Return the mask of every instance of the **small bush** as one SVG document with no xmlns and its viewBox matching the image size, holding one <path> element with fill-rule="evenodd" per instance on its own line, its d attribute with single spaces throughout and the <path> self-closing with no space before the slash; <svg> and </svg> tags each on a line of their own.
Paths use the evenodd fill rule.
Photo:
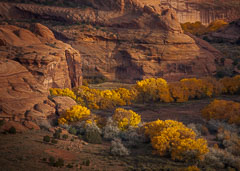
<svg viewBox="0 0 240 171">
<path fill-rule="evenodd" d="M 52 139 L 51 142 L 53 144 L 57 144 L 59 142 L 55 139 Z"/>
<path fill-rule="evenodd" d="M 0 120 L 0 127 L 2 127 L 3 126 L 5 121 L 4 120 Z"/>
<path fill-rule="evenodd" d="M 230 124 L 234 123 L 235 124 L 240 125 L 240 103 L 235 102 L 231 101 L 221 100 L 217 100 L 215 99 L 214 101 L 205 107 L 202 111 L 202 116 L 206 119 L 208 120 L 213 119 L 222 121 L 226 121 Z"/>
<path fill-rule="evenodd" d="M 195 132 L 191 129 L 186 127 L 185 125 L 180 122 L 175 121 L 171 120 L 161 121 L 163 120 L 158 120 L 146 124 L 145 127 L 145 134 L 149 136 L 151 140 L 151 143 L 157 154 L 161 156 L 165 156 L 170 155 L 173 160 L 188 161 L 203 160 L 206 153 L 208 153 L 207 141 L 201 138 L 197 139 L 196 136 Z"/>
<path fill-rule="evenodd" d="M 239 94 L 240 92 L 240 75 L 237 75 L 233 77 L 226 77 L 222 78 L 219 82 L 224 86 L 223 93 L 230 94 Z"/>
<path fill-rule="evenodd" d="M 75 100 L 76 100 L 76 96 L 73 92 L 72 90 L 71 92 L 71 90 L 67 88 L 63 89 L 57 88 L 50 88 L 49 91 L 50 89 L 50 94 L 53 96 L 67 96 Z"/>
<path fill-rule="evenodd" d="M 8 133 L 12 134 L 16 134 L 16 128 L 15 127 L 11 127 L 8 131 Z"/>
<path fill-rule="evenodd" d="M 228 131 L 223 128 L 219 128 L 217 136 L 217 140 L 219 140 L 222 147 L 224 147 L 224 149 L 235 156 L 236 156 L 240 157 L 240 138 L 236 132 L 232 132 Z"/>
<path fill-rule="evenodd" d="M 43 139 L 43 141 L 48 143 L 49 141 L 50 143 L 50 137 L 48 136 L 44 136 Z"/>
<path fill-rule="evenodd" d="M 100 144 L 102 143 L 102 139 L 100 134 L 99 131 L 98 131 L 95 129 L 86 129 L 86 132 L 84 137 L 87 142 L 95 144 Z"/>
<path fill-rule="evenodd" d="M 63 134 L 62 137 L 65 141 L 66 140 L 68 139 L 68 135 L 67 134 Z"/>
<path fill-rule="evenodd" d="M 56 139 L 60 139 L 61 135 L 60 132 L 56 131 L 53 135 L 54 138 Z"/>
<path fill-rule="evenodd" d="M 141 128 L 131 128 L 126 131 L 121 131 L 119 137 L 121 137 L 121 139 L 126 143 L 124 144 L 131 147 L 135 147 L 140 144 L 143 143 L 149 142 L 149 139 L 145 136 L 143 131 L 141 131 Z"/>
<path fill-rule="evenodd" d="M 113 139 L 118 137 L 120 132 L 119 128 L 117 126 L 113 121 L 112 118 L 108 118 L 106 125 L 103 129 L 103 137 L 108 140 L 113 140 Z"/>
<path fill-rule="evenodd" d="M 55 163 L 55 158 L 52 156 L 48 158 L 50 159 L 48 160 L 50 165 L 53 166 Z"/>
<path fill-rule="evenodd" d="M 66 167 L 69 168 L 73 168 L 73 165 L 69 163 L 69 165 L 68 163 Z"/>
<path fill-rule="evenodd" d="M 76 135 L 77 133 L 77 132 L 76 128 L 72 127 L 70 127 L 68 131 L 70 134 Z"/>
<path fill-rule="evenodd" d="M 58 119 L 58 123 L 62 125 L 63 125 L 69 122 L 74 122 L 81 121 L 85 119 L 90 116 L 90 110 L 85 107 L 84 107 L 80 105 L 74 105 L 76 106 L 72 106 L 69 110 L 68 108 L 65 113 Z"/>
<path fill-rule="evenodd" d="M 61 134 L 62 133 L 62 129 L 60 128 L 55 131 L 56 132 Z"/>
<path fill-rule="evenodd" d="M 112 155 L 117 156 L 124 156 L 129 155 L 129 152 L 127 148 L 125 147 L 124 146 L 121 141 L 120 139 L 114 139 L 111 143 L 110 152 Z"/>
<path fill-rule="evenodd" d="M 207 165 L 212 167 L 217 169 L 215 170 L 225 169 L 227 165 L 228 166 L 235 168 L 236 170 L 240 170 L 240 158 L 235 156 L 228 152 L 224 150 L 217 148 L 209 148 L 209 150 L 210 150 L 208 154 L 206 154 L 205 159 L 201 162 L 200 163 L 203 167 Z"/>
<path fill-rule="evenodd" d="M 117 124 L 119 129 L 124 130 L 128 129 L 130 127 L 138 127 L 138 125 L 141 121 L 141 116 L 134 112 L 135 111 L 130 110 L 126 110 L 122 108 L 117 108 L 115 111 L 114 116 L 113 114 L 113 119 Z"/>
<path fill-rule="evenodd" d="M 90 164 L 90 160 L 88 158 L 86 161 L 86 166 L 89 166 Z"/>
<path fill-rule="evenodd" d="M 58 158 L 58 159 L 54 164 L 53 166 L 56 167 L 63 167 L 64 165 L 64 160 L 62 158 Z"/>
</svg>

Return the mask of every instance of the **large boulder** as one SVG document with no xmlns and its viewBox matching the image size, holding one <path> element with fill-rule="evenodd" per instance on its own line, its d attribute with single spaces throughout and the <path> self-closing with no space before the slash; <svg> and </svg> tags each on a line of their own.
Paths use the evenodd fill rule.
<svg viewBox="0 0 240 171">
<path fill-rule="evenodd" d="M 62 114 L 68 109 L 75 105 L 77 105 L 76 100 L 75 102 L 72 98 L 64 96 L 56 96 L 58 97 L 53 97 L 52 100 L 56 105 L 56 114 L 58 114 L 60 116 Z"/>
</svg>

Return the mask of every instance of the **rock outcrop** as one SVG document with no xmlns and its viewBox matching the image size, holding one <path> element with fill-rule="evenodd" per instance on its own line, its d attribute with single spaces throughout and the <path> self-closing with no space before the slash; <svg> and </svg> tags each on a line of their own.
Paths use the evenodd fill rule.
<svg viewBox="0 0 240 171">
<path fill-rule="evenodd" d="M 48 89 L 52 87 L 69 88 L 81 85 L 82 78 L 81 65 L 81 60 L 79 52 L 74 49 L 69 45 L 55 39 L 54 34 L 46 27 L 40 24 L 31 25 L 30 30 L 10 25 L 0 25 L 0 107 L 0 120 L 4 119 L 6 122 L 3 128 L 7 128 L 15 122 L 23 124 L 26 128 L 31 129 L 31 128 L 38 129 L 38 128 L 32 121 L 41 126 L 45 123 L 47 123 L 47 119 L 54 119 L 56 112 L 56 105 L 48 99 Z"/>
<path fill-rule="evenodd" d="M 36 104 L 46 100 L 47 96 L 47 90 L 44 86 L 40 85 L 32 75 L 27 69 L 17 62 L 12 60 L 6 59 L 1 59 L 0 64 L 0 83 L 1 81 L 0 89 L 0 110 L 1 108 L 0 115 L 1 118 L 12 119 L 16 121 L 20 121 L 25 118 L 24 113 L 28 110 L 32 108 Z"/>
<path fill-rule="evenodd" d="M 4 45 L 0 46 L 1 52 L 0 51 L 1 56 L 10 59 L 17 61 L 28 69 L 37 80 L 47 88 L 54 87 L 65 88 L 69 88 L 81 85 L 82 78 L 81 67 L 81 59 L 79 53 L 69 45 L 55 39 L 53 33 L 46 27 L 40 24 L 35 24 L 31 26 L 32 32 L 26 29 L 25 29 L 10 25 L 0 25 L 0 41 Z"/>
<path fill-rule="evenodd" d="M 99 76 L 108 78 L 110 80 L 118 80 L 128 82 L 151 77 L 162 77 L 169 80 L 177 80 L 186 77 L 199 77 L 213 75 L 216 70 L 215 61 L 219 59 L 221 55 L 217 50 L 213 53 L 187 35 L 183 33 L 174 10 L 160 6 L 151 6 L 136 0 L 104 0 L 100 1 L 94 0 L 90 1 L 82 0 L 76 0 L 76 3 L 88 5 L 88 8 L 68 8 L 47 6 L 32 4 L 25 4 L 1 3 L 0 7 L 4 7 L 9 9 L 11 13 L 5 13 L 0 15 L 4 18 L 11 18 L 12 13 L 18 12 L 18 18 L 27 17 L 36 19 L 47 22 L 57 36 L 71 45 L 80 52 L 83 60 L 83 75 L 86 77 L 94 77 Z M 47 77 L 50 79 L 44 79 L 40 77 L 45 84 L 53 82 L 52 77 Z M 62 25 L 50 25 L 54 20 L 66 24 Z M 63 71 L 66 72 L 65 67 L 61 67 L 58 74 L 58 79 Z M 55 50 L 60 47 L 57 40 L 56 45 L 51 43 L 47 46 L 56 46 Z M 47 66 L 55 67 L 53 65 L 42 65 L 40 68 Z M 72 71 L 68 71 L 72 75 L 78 72 Z M 49 64 L 51 60 L 49 60 L 42 62 Z M 67 86 L 69 81 L 64 81 Z M 61 84 L 55 81 L 56 85 Z M 67 22 L 71 26 L 66 26 Z M 40 56 L 50 56 L 45 54 Z M 65 87 L 62 83 L 60 87 Z M 52 54 L 51 59 L 55 57 Z M 73 70 L 77 67 L 71 67 Z M 70 59 L 69 63 L 72 63 Z"/>
<path fill-rule="evenodd" d="M 238 0 L 221 0 L 217 1 L 211 0 L 163 0 L 159 1 L 157 0 L 153 0 L 149 2 L 148 0 L 140 0 L 146 3 L 150 3 L 151 5 L 155 5 L 159 4 L 162 6 L 166 6 L 174 9 L 176 12 L 180 23 L 193 22 L 199 21 L 204 24 L 207 25 L 214 21 L 219 19 L 223 19 L 229 22 L 239 18 L 240 14 L 239 10 L 240 4 Z"/>
</svg>

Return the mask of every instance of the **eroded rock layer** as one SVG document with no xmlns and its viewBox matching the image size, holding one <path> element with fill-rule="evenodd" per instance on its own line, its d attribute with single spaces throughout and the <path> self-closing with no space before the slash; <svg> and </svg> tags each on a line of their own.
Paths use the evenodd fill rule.
<svg viewBox="0 0 240 171">
<path fill-rule="evenodd" d="M 56 105 L 48 99 L 48 89 L 52 87 L 69 88 L 81 85 L 82 78 L 81 65 L 81 60 L 79 52 L 74 49 L 69 45 L 55 39 L 54 34 L 46 27 L 40 24 L 31 25 L 30 29 L 25 29 L 11 25 L 0 25 L 0 107 L 0 120 L 4 119 L 8 123 L 19 122 L 25 124 L 25 127 L 35 127 L 31 121 L 33 121 L 39 125 L 43 125 L 50 118 L 56 118 L 54 116 L 56 112 Z"/>
<path fill-rule="evenodd" d="M 177 80 L 186 77 L 201 77 L 215 74 L 216 69 L 215 62 L 221 55 L 217 50 L 213 50 L 210 45 L 203 46 L 187 35 L 183 34 L 174 10 L 160 6 L 152 6 L 136 0 L 104 0 L 100 1 L 94 0 L 90 1 L 82 0 L 76 0 L 76 4 L 81 4 L 87 6 L 84 8 L 68 8 L 38 5 L 34 4 L 25 4 L 1 3 L 0 7 L 12 12 L 0 14 L 4 18 L 13 18 L 13 13 L 18 13 L 17 18 L 21 18 L 26 17 L 46 22 L 54 31 L 56 36 L 61 39 L 70 44 L 81 53 L 83 61 L 83 76 L 90 77 L 100 76 L 108 78 L 110 80 L 117 80 L 129 82 L 150 77 L 162 77 L 171 80 Z M 63 23 L 59 25 L 51 24 L 54 22 Z M 75 72 L 69 71 L 70 75 Z M 72 63 L 70 59 L 69 64 Z M 68 84 L 66 80 L 65 84 Z M 58 76 L 62 73 L 61 71 Z"/>
</svg>

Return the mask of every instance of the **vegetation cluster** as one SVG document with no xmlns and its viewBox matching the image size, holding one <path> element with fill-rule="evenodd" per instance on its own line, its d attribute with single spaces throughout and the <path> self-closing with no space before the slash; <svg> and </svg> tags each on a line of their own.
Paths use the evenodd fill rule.
<svg viewBox="0 0 240 171">
<path fill-rule="evenodd" d="M 212 32 L 216 31 L 228 25 L 228 23 L 223 20 L 216 20 L 214 21 L 207 26 L 203 25 L 200 21 L 194 22 L 196 23 L 191 23 L 189 22 L 181 24 L 182 29 L 186 32 L 188 32 L 194 35 L 199 36 Z"/>
<path fill-rule="evenodd" d="M 237 155 L 233 152 L 239 150 L 239 136 L 229 135 L 225 132 L 216 134 L 216 138 L 220 147 L 217 149 L 215 147 L 208 147 L 207 141 L 202 136 L 212 131 L 211 124 L 205 126 L 196 126 L 198 125 L 187 126 L 180 122 L 171 120 L 158 120 L 146 123 L 142 123 L 140 115 L 133 111 L 117 107 L 128 105 L 135 103 L 154 103 L 185 102 L 191 99 L 199 99 L 209 97 L 216 97 L 222 94 L 240 94 L 240 76 L 231 77 L 226 77 L 218 80 L 214 78 L 204 78 L 200 79 L 194 78 L 188 78 L 175 82 L 168 82 L 161 78 L 151 78 L 139 81 L 129 89 L 123 88 L 104 90 L 96 89 L 92 89 L 86 86 L 77 87 L 72 90 L 66 89 L 50 89 L 51 95 L 68 96 L 76 100 L 78 104 L 67 110 L 59 117 L 58 121 L 59 125 L 67 129 L 71 133 L 91 143 L 102 143 L 103 139 L 111 141 L 110 154 L 114 156 L 125 156 L 131 154 L 130 147 L 136 147 L 145 144 L 151 143 L 154 154 L 166 157 L 170 157 L 173 161 L 185 162 L 191 164 L 196 164 L 203 168 L 209 159 L 215 163 L 221 163 L 217 168 L 224 168 L 228 165 L 225 161 L 226 156 L 233 157 Z M 215 100 L 202 110 L 202 115 L 209 123 L 213 121 L 220 122 L 238 124 L 240 119 L 239 110 L 240 112 L 239 103 L 219 100 Z M 107 119 L 95 114 L 91 113 L 90 108 L 92 111 L 105 110 L 111 111 L 114 109 L 112 116 Z M 238 158 L 229 166 L 232 168 L 238 168 Z M 199 169 L 195 166 L 189 165 L 188 169 Z M 220 126 L 215 124 L 215 131 L 219 131 Z M 224 134 L 225 139 L 217 138 Z"/>
<path fill-rule="evenodd" d="M 153 147 L 160 156 L 166 156 L 170 155 L 173 160 L 187 161 L 196 160 L 203 160 L 206 153 L 208 153 L 207 141 L 206 140 L 201 138 L 197 139 L 196 138 L 196 133 L 191 129 L 187 127 L 183 124 L 180 122 L 175 121 L 171 120 L 161 121 L 163 120 L 158 120 L 146 124 L 145 127 L 145 133 L 150 137 L 151 141 Z"/>
<path fill-rule="evenodd" d="M 161 78 L 151 78 L 139 81 L 129 89 L 122 88 L 107 90 L 92 89 L 86 86 L 77 87 L 72 90 L 66 89 L 51 88 L 50 91 L 51 95 L 56 96 L 68 96 L 76 100 L 79 105 L 84 106 L 90 109 L 100 109 L 104 110 L 108 109 L 112 109 L 118 106 L 130 105 L 133 103 L 151 103 L 166 102 L 164 103 L 173 102 L 185 102 L 191 99 L 199 99 L 207 97 L 216 97 L 222 94 L 240 94 L 240 76 L 238 75 L 234 77 L 225 77 L 219 80 L 209 77 L 200 79 L 194 78 L 188 78 L 180 80 L 181 81 L 167 83 L 167 81 Z M 68 120 L 72 117 L 69 115 L 74 115 L 74 110 L 86 110 L 85 108 L 78 106 L 71 109 L 72 113 L 68 109 L 68 116 L 66 119 Z"/>
</svg>

